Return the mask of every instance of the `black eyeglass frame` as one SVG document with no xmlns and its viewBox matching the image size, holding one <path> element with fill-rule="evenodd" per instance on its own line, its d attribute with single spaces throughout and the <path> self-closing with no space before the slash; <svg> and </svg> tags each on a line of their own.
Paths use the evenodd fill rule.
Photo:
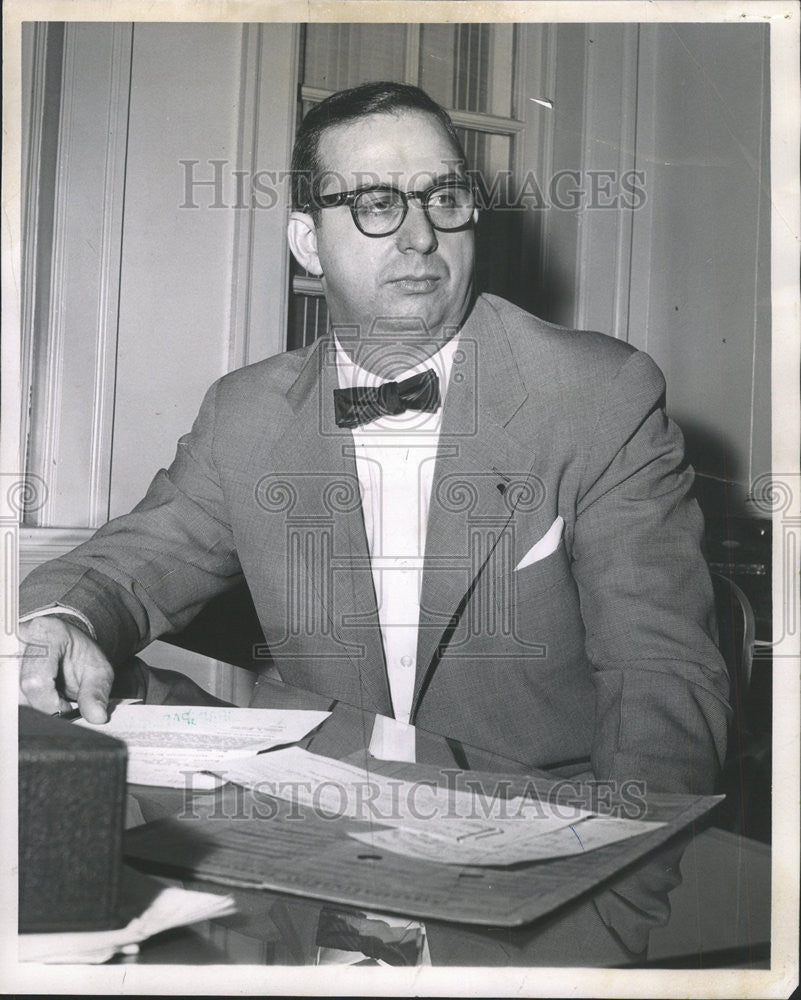
<svg viewBox="0 0 801 1000">
<path fill-rule="evenodd" d="M 470 228 L 473 223 L 473 217 L 476 207 L 475 192 L 471 184 L 466 181 L 440 181 L 421 191 L 404 191 L 392 185 L 374 185 L 348 191 L 316 196 L 313 203 L 308 201 L 300 210 L 306 212 L 312 210 L 339 207 L 345 205 L 349 206 L 354 224 L 361 233 L 370 238 L 381 238 L 392 235 L 400 229 L 407 217 L 410 198 L 419 200 L 427 220 L 434 230 L 442 232 L 459 232 Z M 358 197 L 366 193 L 386 191 L 399 195 L 403 204 L 403 211 L 395 227 L 383 233 L 371 233 L 364 230 L 358 220 L 355 202 Z M 456 188 L 468 191 L 472 197 L 473 205 L 465 222 L 453 228 L 445 228 L 434 223 L 429 213 L 428 203 L 436 192 Z"/>
</svg>

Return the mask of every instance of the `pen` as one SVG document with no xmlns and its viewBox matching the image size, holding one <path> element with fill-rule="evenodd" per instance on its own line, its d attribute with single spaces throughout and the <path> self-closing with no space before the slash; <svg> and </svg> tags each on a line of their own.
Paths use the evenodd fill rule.
<svg viewBox="0 0 801 1000">
<path fill-rule="evenodd" d="M 65 721 L 72 721 L 81 717 L 80 709 L 77 707 L 66 712 L 56 711 L 58 712 L 53 713 L 52 717 L 60 718 Z"/>
</svg>

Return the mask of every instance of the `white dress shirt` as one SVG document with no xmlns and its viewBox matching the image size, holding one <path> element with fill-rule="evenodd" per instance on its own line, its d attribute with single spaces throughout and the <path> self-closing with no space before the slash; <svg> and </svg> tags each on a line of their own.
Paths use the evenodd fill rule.
<svg viewBox="0 0 801 1000">
<path fill-rule="evenodd" d="M 395 721 L 377 717 L 369 750 L 374 756 L 386 759 L 414 761 L 414 728 L 409 724 L 415 680 L 420 601 L 429 507 L 443 408 L 442 404 L 436 412 L 414 411 L 383 417 L 352 429 L 364 521 Z M 392 378 L 399 381 L 430 368 L 438 373 L 443 404 L 459 335 L 448 341 L 435 355 Z M 387 381 L 354 363 L 336 340 L 338 380 L 341 388 L 377 386 Z"/>
</svg>

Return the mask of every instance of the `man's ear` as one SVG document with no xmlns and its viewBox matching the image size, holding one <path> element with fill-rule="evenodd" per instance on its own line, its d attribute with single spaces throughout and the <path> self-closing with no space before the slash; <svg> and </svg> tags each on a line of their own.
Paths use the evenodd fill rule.
<svg viewBox="0 0 801 1000">
<path fill-rule="evenodd" d="M 291 251 L 300 266 L 313 275 L 320 276 L 323 272 L 319 259 L 317 247 L 317 230 L 311 215 L 303 212 L 295 211 L 290 214 L 287 231 L 287 236 Z"/>
</svg>

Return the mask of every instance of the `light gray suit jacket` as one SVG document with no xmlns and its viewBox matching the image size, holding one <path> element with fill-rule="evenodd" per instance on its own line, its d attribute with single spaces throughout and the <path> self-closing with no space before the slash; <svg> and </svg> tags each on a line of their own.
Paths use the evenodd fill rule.
<svg viewBox="0 0 801 1000">
<path fill-rule="evenodd" d="M 647 356 L 608 336 L 556 328 L 493 296 L 480 296 L 462 330 L 446 399 L 431 498 L 422 593 L 413 722 L 539 768 L 589 760 L 598 779 L 646 779 L 652 789 L 709 792 L 725 750 L 728 680 L 715 644 L 710 580 L 699 547 L 703 519 L 688 495 L 693 473 L 684 463 L 682 435 L 665 415 L 663 376 Z M 326 337 L 311 347 L 268 359 L 223 377 L 209 391 L 191 433 L 182 438 L 170 470 L 158 472 L 145 499 L 127 516 L 114 520 L 74 552 L 33 572 L 23 588 L 23 611 L 58 603 L 81 609 L 93 623 L 102 645 L 114 660 L 126 657 L 160 634 L 184 627 L 212 596 L 246 578 L 275 663 L 285 680 L 379 712 L 390 713 L 389 693 L 350 431 L 335 427 L 331 392 L 337 384 L 332 342 Z M 561 516 L 565 527 L 555 551 L 517 570 L 524 556 Z"/>
</svg>

